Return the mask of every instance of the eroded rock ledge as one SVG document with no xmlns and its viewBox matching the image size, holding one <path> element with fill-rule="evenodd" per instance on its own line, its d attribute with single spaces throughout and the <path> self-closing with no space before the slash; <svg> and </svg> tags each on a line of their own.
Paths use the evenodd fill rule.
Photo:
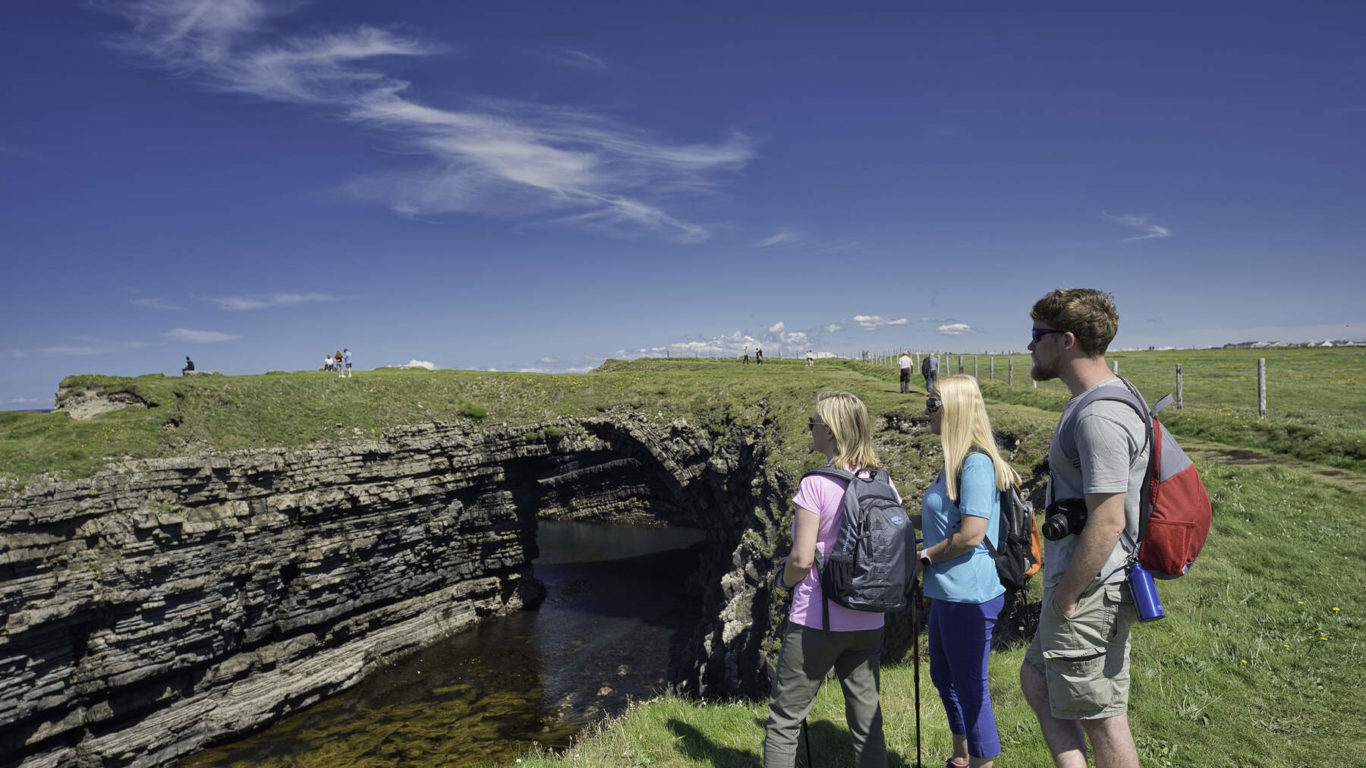
<svg viewBox="0 0 1366 768">
<path fill-rule="evenodd" d="M 78 482 L 30 483 L 20 494 L 0 500 L 0 766 L 162 766 L 221 738 L 256 728 L 342 689 L 385 661 L 446 636 L 489 615 L 517 609 L 540 598 L 531 573 L 537 515 L 562 519 L 652 520 L 698 526 L 710 543 L 696 577 L 704 619 L 670 673 L 678 690 L 703 695 L 759 695 L 768 688 L 765 642 L 773 610 L 764 578 L 792 480 L 764 466 L 770 446 L 764 428 L 727 428 L 723 437 L 679 421 L 662 425 L 639 418 L 610 418 L 508 428 L 437 424 L 401 429 L 380 440 L 345 446 L 125 462 Z"/>
</svg>

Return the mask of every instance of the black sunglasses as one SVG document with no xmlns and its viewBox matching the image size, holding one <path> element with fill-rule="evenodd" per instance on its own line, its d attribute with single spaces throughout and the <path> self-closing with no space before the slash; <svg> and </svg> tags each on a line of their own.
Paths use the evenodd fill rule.
<svg viewBox="0 0 1366 768">
<path fill-rule="evenodd" d="M 815 427 L 820 426 L 824 426 L 824 423 L 813 419 L 808 419 L 808 428 L 814 430 Z"/>
<path fill-rule="evenodd" d="M 1045 335 L 1056 333 L 1064 334 L 1070 332 L 1065 330 L 1044 328 L 1031 328 L 1031 334 L 1032 342 L 1037 344 Z"/>
<path fill-rule="evenodd" d="M 927 413 L 934 413 L 940 410 L 942 406 L 942 402 L 939 397 L 932 395 L 927 397 L 925 409 Z"/>
</svg>

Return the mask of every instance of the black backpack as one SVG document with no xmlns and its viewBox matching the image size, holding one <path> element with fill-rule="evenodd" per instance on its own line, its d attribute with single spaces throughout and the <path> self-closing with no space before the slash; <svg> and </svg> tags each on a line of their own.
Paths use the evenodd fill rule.
<svg viewBox="0 0 1366 768">
<path fill-rule="evenodd" d="M 829 629 L 829 600 L 850 609 L 871 612 L 901 611 L 907 606 L 907 594 L 913 570 L 911 566 L 914 544 L 914 532 L 908 516 L 898 500 L 885 469 L 863 468 L 854 473 L 833 467 L 820 467 L 807 475 L 823 475 L 847 481 L 842 503 L 843 516 L 834 545 L 823 564 L 818 562 L 817 567 L 824 597 L 822 627 Z"/>
<path fill-rule="evenodd" d="M 996 566 L 997 574 L 1001 584 L 1008 590 L 1024 589 L 1030 577 L 1042 568 L 1042 542 L 1035 519 L 1032 503 L 1023 497 L 1017 484 L 1012 483 L 1010 487 L 1000 493 L 999 520 L 996 539 L 998 544 L 993 546 L 988 535 L 983 541 Z M 970 452 L 987 454 L 975 445 Z M 962 475 L 960 470 L 958 479 L 960 501 Z"/>
</svg>

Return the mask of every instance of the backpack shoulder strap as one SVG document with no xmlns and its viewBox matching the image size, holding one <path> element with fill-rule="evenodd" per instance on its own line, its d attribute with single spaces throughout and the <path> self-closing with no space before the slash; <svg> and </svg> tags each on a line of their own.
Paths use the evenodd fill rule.
<svg viewBox="0 0 1366 768">
<path fill-rule="evenodd" d="M 1091 403 L 1100 400 L 1111 400 L 1126 403 L 1138 414 L 1145 426 L 1145 447 L 1149 450 L 1149 454 L 1143 483 L 1140 490 L 1139 515 L 1140 541 L 1146 524 L 1146 513 L 1151 503 L 1151 482 L 1156 470 L 1156 459 L 1154 421 L 1153 414 L 1171 402 L 1170 394 L 1162 399 L 1154 409 L 1149 409 L 1143 397 L 1132 383 L 1122 377 L 1117 377 L 1124 386 L 1123 390 L 1110 386 L 1100 386 L 1083 395 L 1081 400 L 1059 423 L 1056 435 L 1064 455 L 1076 467 L 1080 468 L 1080 457 L 1076 444 L 1075 433 L 1076 423 L 1083 409 Z M 1122 541 L 1130 552 L 1130 558 L 1135 560 L 1139 543 L 1130 536 L 1126 528 L 1121 537 Z M 1053 484 L 1050 477 L 1050 499 Z"/>
<path fill-rule="evenodd" d="M 964 466 L 960 468 L 956 479 L 958 488 L 959 504 L 962 504 L 962 489 L 963 475 L 967 458 L 975 453 L 985 455 L 990 459 L 990 455 L 978 445 L 972 445 L 969 450 L 968 456 L 964 457 Z M 997 536 L 999 541 L 1000 537 L 999 529 L 1005 521 L 1004 506 L 1007 502 L 1003 494 L 1000 499 L 1000 510 L 998 514 L 998 529 Z M 993 557 L 998 553 L 990 540 L 990 530 L 983 538 L 983 543 Z"/>
<path fill-rule="evenodd" d="M 841 507 L 848 513 L 850 502 L 848 495 L 855 479 L 855 474 L 838 467 L 826 465 L 814 469 L 804 474 L 803 479 L 812 476 L 824 476 L 846 481 L 845 498 Z M 818 579 L 822 584 L 822 614 L 823 621 L 822 628 L 828 630 L 830 626 L 829 607 L 829 597 L 824 594 L 824 568 L 818 553 L 814 563 Z M 857 504 L 852 505 L 857 509 Z"/>
<path fill-rule="evenodd" d="M 849 481 L 854 480 L 854 474 L 841 468 L 827 465 L 816 468 L 806 473 L 803 478 L 814 475 L 821 475 Z"/>
<path fill-rule="evenodd" d="M 1076 443 L 1075 434 L 1076 424 L 1085 408 L 1095 401 L 1107 400 L 1125 403 L 1136 412 L 1145 425 L 1145 439 L 1150 447 L 1153 438 L 1152 415 L 1141 395 L 1131 383 L 1121 377 L 1118 379 L 1125 385 L 1123 390 L 1112 386 L 1099 386 L 1082 395 L 1080 400 L 1068 410 L 1059 422 L 1055 433 L 1064 454 L 1072 465 L 1080 468 L 1080 458 Z M 1164 397 L 1163 408 L 1168 403 Z"/>
</svg>

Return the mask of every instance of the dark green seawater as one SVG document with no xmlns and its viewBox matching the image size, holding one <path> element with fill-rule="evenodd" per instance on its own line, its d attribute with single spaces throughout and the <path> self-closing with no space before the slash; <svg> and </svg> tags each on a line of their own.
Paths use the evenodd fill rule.
<svg viewBox="0 0 1366 768">
<path fill-rule="evenodd" d="M 534 563 L 536 576 L 547 586 L 547 597 L 539 609 L 490 620 L 375 673 L 350 690 L 293 715 L 248 738 L 214 746 L 178 764 L 182 768 L 375 768 L 506 765 L 535 745 L 562 749 L 588 724 L 624 710 L 629 700 L 648 697 L 664 688 L 671 653 L 699 620 L 699 602 L 689 585 L 698 561 L 703 534 L 694 529 L 650 528 L 542 521 L 537 535 L 541 556 Z"/>
</svg>

